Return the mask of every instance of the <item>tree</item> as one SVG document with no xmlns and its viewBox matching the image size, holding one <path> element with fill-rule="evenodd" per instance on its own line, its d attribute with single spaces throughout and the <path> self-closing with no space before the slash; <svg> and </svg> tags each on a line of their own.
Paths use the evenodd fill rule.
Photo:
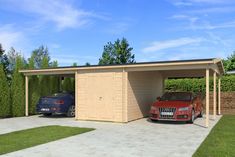
<svg viewBox="0 0 235 157">
<path fill-rule="evenodd" d="M 234 50 L 233 54 L 228 57 L 226 58 L 228 59 L 223 60 L 223 64 L 224 64 L 225 71 L 235 70 L 235 52 Z"/>
<path fill-rule="evenodd" d="M 73 66 L 77 66 L 77 63 L 75 62 L 71 65 Z"/>
<path fill-rule="evenodd" d="M 124 38 L 120 41 L 118 38 L 113 44 L 110 42 L 107 43 L 104 47 L 103 53 L 101 58 L 99 60 L 99 65 L 114 64 L 122 64 L 131 63 L 135 63 L 135 58 L 134 53 L 133 55 L 131 51 L 134 49 L 131 47 L 129 47 L 129 45 L 128 41 Z"/>
<path fill-rule="evenodd" d="M 35 68 L 41 68 L 43 67 L 42 62 L 43 64 L 43 57 L 44 59 L 47 58 L 49 64 L 50 60 L 48 49 L 49 48 L 43 46 L 43 45 L 33 51 L 32 54 L 34 56 Z"/>
<path fill-rule="evenodd" d="M 114 64 L 115 62 L 115 52 L 113 44 L 110 42 L 108 42 L 107 45 L 104 46 L 104 48 L 102 56 L 99 60 L 99 65 Z"/>
<path fill-rule="evenodd" d="M 51 94 L 50 84 L 51 80 L 50 82 L 50 76 L 41 76 L 40 83 L 41 92 L 41 96 L 46 96 L 50 94 Z M 42 59 L 41 63 L 40 63 L 42 68 L 48 68 L 49 66 L 49 60 L 48 56 L 44 56 Z"/>
<path fill-rule="evenodd" d="M 50 82 L 51 88 L 50 86 L 51 90 L 51 93 L 55 93 L 59 91 L 59 77 L 57 76 L 51 76 L 50 78 Z M 53 61 L 52 63 L 52 67 L 55 67 L 53 68 L 58 67 L 58 62 L 57 61 Z"/>
<path fill-rule="evenodd" d="M 36 105 L 40 97 L 40 93 L 39 88 L 40 88 L 39 84 L 39 80 L 38 76 L 33 76 L 29 77 L 29 113 L 30 115 L 34 115 L 36 112 Z M 28 60 L 28 69 L 35 69 L 34 56 L 32 55 Z"/>
<path fill-rule="evenodd" d="M 5 50 L 3 50 L 2 45 L 0 42 L 0 56 L 2 56 L 4 54 Z"/>
<path fill-rule="evenodd" d="M 58 67 L 58 60 L 57 62 L 56 60 L 52 62 L 51 66 L 55 68 L 56 67 Z"/>
<path fill-rule="evenodd" d="M 10 115 L 10 94 L 9 85 L 7 81 L 7 78 L 5 74 L 3 65 L 0 62 L 0 92 L 1 90 L 0 95 L 0 117 L 6 117 Z"/>
<path fill-rule="evenodd" d="M 85 66 L 90 66 L 91 65 L 88 61 L 87 63 L 86 61 Z"/>
<path fill-rule="evenodd" d="M 74 88 L 73 85 L 71 78 L 67 77 L 65 77 L 62 83 L 62 87 L 63 91 L 73 91 Z"/>
<path fill-rule="evenodd" d="M 8 81 L 10 78 L 9 65 L 9 61 L 7 55 L 6 56 L 5 51 L 2 47 L 1 42 L 0 45 L 0 64 L 4 65 L 3 66 L 3 69 L 5 74 L 7 78 Z"/>
<path fill-rule="evenodd" d="M 22 57 L 17 57 L 16 59 L 16 63 L 13 74 L 12 84 L 11 88 L 12 102 L 12 115 L 15 116 L 23 116 L 24 114 L 24 110 L 25 108 L 24 103 L 25 105 L 24 88 L 24 81 L 23 76 L 20 72 L 19 74 L 19 69 L 21 69 L 25 66 L 23 64 L 24 62 Z"/>
<path fill-rule="evenodd" d="M 21 57 L 20 53 L 16 51 L 13 47 L 11 47 L 7 54 L 7 55 L 9 62 L 9 69 L 12 73 L 13 71 L 16 63 L 16 59 L 19 57 Z"/>
<path fill-rule="evenodd" d="M 17 57 L 21 57 L 20 53 L 16 51 L 12 46 L 6 55 L 8 60 L 7 77 L 9 81 L 10 85 L 11 84 L 11 80 L 12 80 L 13 73 L 16 63 L 16 61 Z M 23 61 L 25 64 L 24 58 Z"/>
</svg>

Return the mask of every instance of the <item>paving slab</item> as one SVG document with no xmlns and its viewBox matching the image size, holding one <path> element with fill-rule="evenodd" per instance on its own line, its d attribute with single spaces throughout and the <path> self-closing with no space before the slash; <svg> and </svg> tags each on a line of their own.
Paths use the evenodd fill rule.
<svg viewBox="0 0 235 157">
<path fill-rule="evenodd" d="M 72 118 L 66 118 L 59 116 L 53 117 L 31 116 L 29 117 L 24 117 L 4 119 L 0 119 L 0 134 L 6 133 L 18 130 L 49 125 L 56 125 L 71 126 L 96 128 L 96 130 L 86 133 L 70 137 L 56 141 L 21 150 L 3 155 L 2 157 L 64 157 L 126 157 L 178 157 L 190 157 L 200 145 L 213 127 L 222 116 L 216 116 L 216 119 L 210 119 L 210 125 L 208 129 L 204 127 L 205 118 L 200 118 L 196 119 L 194 124 L 190 124 L 170 122 L 160 122 L 154 123 L 145 118 L 127 123 L 98 122 L 90 121 L 76 121 Z"/>
</svg>

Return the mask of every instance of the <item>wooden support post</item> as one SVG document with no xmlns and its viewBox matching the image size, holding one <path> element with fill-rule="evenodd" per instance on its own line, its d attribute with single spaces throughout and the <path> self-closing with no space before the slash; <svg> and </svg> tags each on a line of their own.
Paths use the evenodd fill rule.
<svg viewBox="0 0 235 157">
<path fill-rule="evenodd" d="M 28 113 L 28 77 L 26 74 L 25 79 L 25 116 L 26 116 L 30 115 Z"/>
<path fill-rule="evenodd" d="M 75 74 L 75 119 L 78 119 L 78 71 L 76 71 Z"/>
<path fill-rule="evenodd" d="M 216 99 L 217 100 L 216 94 L 217 96 L 216 91 L 216 87 L 217 89 L 216 84 L 216 73 L 214 70 L 213 79 L 214 86 L 213 89 L 213 117 L 215 120 L 216 116 L 216 101 L 217 103 Z"/>
<path fill-rule="evenodd" d="M 206 117 L 205 126 L 208 127 L 209 127 L 209 69 L 206 69 Z"/>
<path fill-rule="evenodd" d="M 219 78 L 218 81 L 218 113 L 220 116 L 221 112 L 221 78 Z"/>
</svg>

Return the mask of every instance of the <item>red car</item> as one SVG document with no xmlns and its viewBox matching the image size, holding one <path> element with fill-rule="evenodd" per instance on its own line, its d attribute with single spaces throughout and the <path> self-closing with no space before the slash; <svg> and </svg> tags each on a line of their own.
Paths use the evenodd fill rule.
<svg viewBox="0 0 235 157">
<path fill-rule="evenodd" d="M 151 107 L 150 112 L 150 119 L 154 121 L 155 120 L 159 120 L 180 121 L 184 121 L 188 122 L 193 123 L 196 117 L 202 117 L 203 113 L 202 103 L 201 96 L 199 95 L 195 95 L 194 93 L 190 92 L 167 92 L 160 98 L 158 98 L 158 101 L 154 102 Z"/>
</svg>

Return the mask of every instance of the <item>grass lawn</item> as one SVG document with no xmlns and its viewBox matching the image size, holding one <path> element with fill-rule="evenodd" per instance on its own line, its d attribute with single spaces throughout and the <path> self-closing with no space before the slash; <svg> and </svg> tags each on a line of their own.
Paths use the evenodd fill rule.
<svg viewBox="0 0 235 157">
<path fill-rule="evenodd" d="M 0 134 L 0 155 L 3 154 L 23 149 L 27 148 L 46 143 L 60 139 L 79 134 L 93 130 L 95 129 L 87 128 L 72 127 L 64 126 L 53 125 L 51 126 L 46 126 L 29 129 L 18 131 L 13 132 L 4 134 Z"/>
<path fill-rule="evenodd" d="M 235 157 L 235 115 L 224 115 L 212 130 L 208 136 L 200 146 L 196 152 L 194 153 L 193 157 Z"/>
</svg>

